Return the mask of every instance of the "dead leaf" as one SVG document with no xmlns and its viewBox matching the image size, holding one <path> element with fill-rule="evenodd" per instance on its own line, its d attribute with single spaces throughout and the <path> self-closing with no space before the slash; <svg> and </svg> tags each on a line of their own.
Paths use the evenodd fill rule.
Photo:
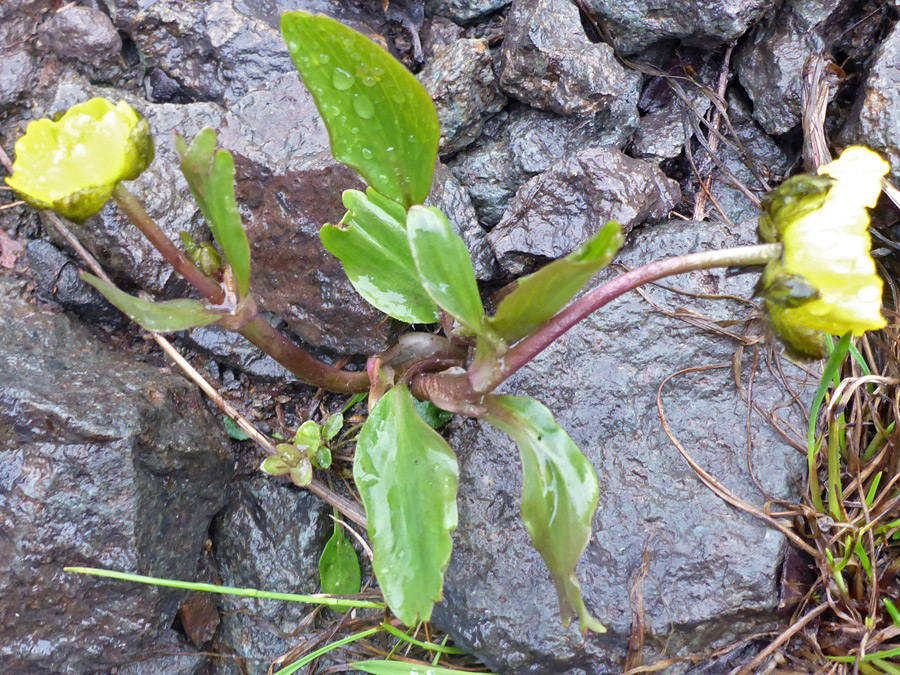
<svg viewBox="0 0 900 675">
<path fill-rule="evenodd" d="M 0 267 L 7 269 L 13 269 L 17 260 L 18 254 L 24 250 L 23 245 L 9 236 L 5 230 L 0 229 Z"/>
</svg>

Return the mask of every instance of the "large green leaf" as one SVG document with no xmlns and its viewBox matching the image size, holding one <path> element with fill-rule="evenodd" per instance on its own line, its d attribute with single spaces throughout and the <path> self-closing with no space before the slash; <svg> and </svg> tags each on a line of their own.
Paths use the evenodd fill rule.
<svg viewBox="0 0 900 675">
<path fill-rule="evenodd" d="M 464 241 L 454 230 L 448 219 L 438 208 L 415 206 L 409 210 L 407 221 L 408 241 L 421 284 L 434 302 L 468 328 L 478 334 L 484 333 L 484 321 L 485 315 L 474 272 L 473 265 Z"/>
<path fill-rule="evenodd" d="M 575 568 L 591 537 L 591 519 L 598 503 L 599 489 L 596 475 L 591 465 L 565 431 L 557 424 L 549 410 L 536 400 L 526 397 L 492 396 L 487 399 L 487 421 L 513 438 L 519 449 L 523 469 L 522 512 L 523 520 L 532 537 L 533 544 L 548 566 L 559 597 L 560 611 L 564 624 L 568 625 L 577 613 L 583 631 L 605 632 L 605 628 L 590 614 L 584 604 Z"/>
<path fill-rule="evenodd" d="M 209 310 L 202 301 L 186 299 L 158 302 L 153 302 L 129 295 L 110 284 L 84 271 L 82 278 L 96 289 L 112 304 L 148 331 L 157 332 L 170 332 L 208 325 L 222 318 L 222 313 Z"/>
<path fill-rule="evenodd" d="M 494 316 L 488 319 L 489 324 L 505 341 L 512 343 L 530 334 L 560 311 L 591 278 L 595 274 L 609 263 L 621 247 L 624 241 L 620 226 L 611 220 L 601 230 L 570 254 L 547 265 L 537 272 L 519 279 L 517 287 L 501 301 Z"/>
<path fill-rule="evenodd" d="M 413 398 L 405 386 L 397 386 L 385 394 L 371 412 L 359 436 L 353 468 L 355 482 L 366 508 L 368 534 L 373 548 L 373 568 L 387 603 L 395 615 L 407 626 L 429 620 L 434 603 L 441 598 L 444 575 L 450 558 L 452 545 L 450 533 L 457 527 L 456 495 L 458 483 L 458 469 L 455 456 L 444 439 L 421 419 L 415 410 Z"/>
<path fill-rule="evenodd" d="M 392 213 L 378 206 L 376 201 L 388 201 L 370 189 L 368 196 L 355 190 L 343 192 L 343 202 L 348 212 L 338 226 L 327 224 L 320 230 L 320 237 L 326 249 L 341 260 L 349 280 L 360 295 L 375 307 L 393 317 L 409 323 L 432 323 L 438 319 L 439 309 L 422 287 L 410 250 L 405 222 L 396 219 L 397 212 Z"/>
<path fill-rule="evenodd" d="M 427 92 L 414 76 L 386 51 L 364 36 L 328 17 L 295 11 L 282 14 L 281 30 L 295 65 L 314 99 L 328 130 L 333 156 L 354 169 L 376 190 L 406 207 L 423 202 L 430 192 L 440 133 L 436 110 Z"/>
<path fill-rule="evenodd" d="M 182 161 L 181 168 L 193 195 L 215 239 L 219 244 L 233 270 L 239 293 L 242 297 L 248 293 L 250 274 L 250 250 L 247 236 L 242 224 L 235 197 L 234 180 L 235 169 L 232 155 L 224 150 L 216 150 L 216 134 L 212 128 L 204 128 L 187 147 L 182 137 L 176 136 L 176 149 Z"/>
</svg>

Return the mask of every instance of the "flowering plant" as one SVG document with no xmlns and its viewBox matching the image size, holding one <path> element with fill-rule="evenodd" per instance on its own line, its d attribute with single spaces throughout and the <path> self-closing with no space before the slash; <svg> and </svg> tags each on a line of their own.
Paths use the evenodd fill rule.
<svg viewBox="0 0 900 675">
<path fill-rule="evenodd" d="M 120 181 L 136 179 L 154 158 L 154 143 L 147 121 L 127 103 L 122 101 L 115 105 L 103 98 L 95 98 L 71 108 L 57 120 L 41 119 L 29 123 L 25 135 L 18 140 L 15 147 L 16 157 L 12 175 L 5 180 L 24 201 L 38 208 L 51 209 L 71 220 L 80 222 L 100 211 Z"/>
</svg>

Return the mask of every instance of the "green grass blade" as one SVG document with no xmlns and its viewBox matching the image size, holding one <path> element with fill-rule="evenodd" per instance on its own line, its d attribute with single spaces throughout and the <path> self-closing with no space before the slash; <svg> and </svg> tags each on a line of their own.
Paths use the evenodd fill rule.
<svg viewBox="0 0 900 675">
<path fill-rule="evenodd" d="M 429 651 L 434 651 L 443 654 L 462 654 L 467 653 L 458 648 L 446 646 L 430 642 L 424 642 L 413 638 L 385 621 L 381 626 L 385 631 L 405 642 Z"/>
<path fill-rule="evenodd" d="M 255 589 L 223 586 L 205 583 L 198 583 L 152 577 L 97 568 L 75 567 L 66 567 L 63 571 L 75 573 L 159 586 L 177 588 L 188 590 L 237 596 L 325 605 L 331 607 L 384 609 L 386 605 L 382 603 L 360 600 L 345 599 L 318 595 L 306 595 L 263 591 Z"/>
<path fill-rule="evenodd" d="M 352 635 L 325 646 L 307 655 L 295 662 L 277 671 L 274 675 L 290 675 L 319 657 L 333 650 L 351 642 L 367 637 L 376 633 L 380 632 L 381 628 L 373 628 Z"/>
</svg>

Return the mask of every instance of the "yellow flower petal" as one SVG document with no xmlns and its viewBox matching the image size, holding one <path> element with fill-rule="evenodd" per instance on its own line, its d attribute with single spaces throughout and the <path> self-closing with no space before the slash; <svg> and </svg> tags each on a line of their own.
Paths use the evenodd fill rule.
<svg viewBox="0 0 900 675">
<path fill-rule="evenodd" d="M 72 108 L 56 121 L 42 119 L 31 122 L 15 146 L 16 156 L 12 176 L 5 180 L 22 199 L 39 208 L 49 208 L 72 220 L 81 221 L 98 212 L 106 202 L 118 181 L 135 179 L 153 159 L 153 141 L 146 120 L 124 101 L 115 106 L 103 98 L 96 98 Z"/>
<path fill-rule="evenodd" d="M 881 189 L 881 179 L 890 169 L 888 163 L 866 148 L 856 146 L 846 149 L 839 159 L 819 168 L 819 174 L 834 179 L 823 199 L 819 192 L 815 209 L 795 209 L 797 217 L 779 219 L 773 209 L 768 209 L 768 232 L 785 245 L 782 260 L 769 263 L 762 282 L 767 287 L 779 274 L 799 277 L 818 291 L 818 297 L 789 308 L 773 294 L 767 295 L 767 307 L 777 330 L 792 343 L 800 336 L 808 343 L 810 330 L 839 335 L 849 331 L 856 335 L 885 327 L 886 323 L 881 313 L 882 283 L 870 254 L 871 242 L 867 229 L 869 224 L 867 208 L 875 205 Z M 767 204 L 790 202 L 791 183 L 787 181 L 776 198 L 767 200 Z M 796 348 L 807 353 L 811 351 L 795 343 Z M 790 181 L 801 182 L 802 177 Z"/>
</svg>

